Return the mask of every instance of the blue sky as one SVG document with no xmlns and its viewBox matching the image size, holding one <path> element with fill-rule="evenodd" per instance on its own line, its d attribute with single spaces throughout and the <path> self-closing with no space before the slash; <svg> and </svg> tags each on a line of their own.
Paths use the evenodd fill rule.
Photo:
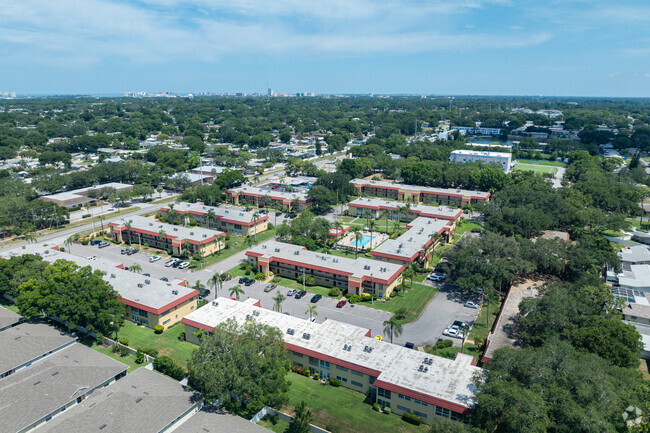
<svg viewBox="0 0 650 433">
<path fill-rule="evenodd" d="M 131 1 L 109 0 L 0 0 L 0 90 L 24 94 L 119 93 L 124 91 L 233 92 L 265 92 L 267 79 L 277 92 L 358 93 L 473 94 L 609 96 L 650 96 L 650 2 L 631 0 L 428 0 L 424 1 L 368 0 L 149 0 Z"/>
</svg>

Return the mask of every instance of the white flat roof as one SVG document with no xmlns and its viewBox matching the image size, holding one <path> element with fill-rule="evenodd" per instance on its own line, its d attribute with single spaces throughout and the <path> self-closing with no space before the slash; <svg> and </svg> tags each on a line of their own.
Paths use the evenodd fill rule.
<svg viewBox="0 0 650 433">
<path fill-rule="evenodd" d="M 118 227 L 122 230 L 126 230 L 126 222 L 130 222 L 133 230 L 149 232 L 157 236 L 161 230 L 165 232 L 165 237 L 180 240 L 178 241 L 187 240 L 202 243 L 207 242 L 219 236 L 225 235 L 225 232 L 199 227 L 187 227 L 159 222 L 154 219 L 141 216 L 131 216 L 126 219 L 117 219 L 109 222 L 109 225 Z"/>
<path fill-rule="evenodd" d="M 275 241 L 269 241 L 263 244 L 255 246 L 247 251 L 245 255 L 275 259 L 279 259 L 284 262 L 296 262 L 311 268 L 319 267 L 327 269 L 337 273 L 342 271 L 350 276 L 367 280 L 374 276 L 375 281 L 384 280 L 391 282 L 402 272 L 403 266 L 360 257 L 356 259 L 342 257 L 310 251 L 301 246 Z"/>
<path fill-rule="evenodd" d="M 433 397 L 466 408 L 471 408 L 475 401 L 474 374 L 482 370 L 478 367 L 471 365 L 473 358 L 467 355 L 458 354 L 455 360 L 446 359 L 371 338 L 367 329 L 329 319 L 321 324 L 256 307 L 257 300 L 251 299 L 241 302 L 219 297 L 215 302 L 210 303 L 185 317 L 182 323 L 209 331 L 217 325 L 233 317 L 240 325 L 249 320 L 275 327 L 281 331 L 289 350 L 298 351 L 312 351 L 329 358 L 335 358 L 329 361 L 377 377 L 376 384 L 380 383 L 387 388 L 391 386 L 405 388 L 405 392 L 415 391 L 417 398 Z M 427 366 L 427 371 L 419 371 L 422 365 Z M 427 365 L 422 362 L 426 359 L 431 361 Z"/>
<path fill-rule="evenodd" d="M 2 255 L 7 258 L 24 254 L 36 254 L 42 256 L 46 261 L 53 263 L 57 260 L 69 260 L 80 266 L 89 266 L 94 270 L 100 270 L 103 274 L 103 279 L 109 283 L 121 296 L 127 304 L 158 314 L 184 299 L 199 295 L 194 289 L 179 285 L 181 281 L 165 282 L 155 278 L 149 277 L 119 268 L 122 263 L 107 259 L 99 258 L 93 260 L 73 255 L 36 244 L 31 244 L 25 249 L 15 249 Z"/>
<path fill-rule="evenodd" d="M 115 182 L 107 183 L 95 186 L 78 189 L 44 196 L 41 197 L 46 198 L 51 200 L 64 201 L 83 197 L 87 197 L 87 191 L 93 189 L 99 189 L 109 187 L 115 188 L 118 191 L 129 188 L 132 188 L 132 185 L 129 185 Z"/>
<path fill-rule="evenodd" d="M 466 149 L 461 149 L 457 150 L 451 151 L 451 155 L 457 154 L 457 155 L 480 156 L 484 156 L 498 158 L 511 158 L 513 154 L 505 152 L 497 152 L 481 151 Z"/>
<path fill-rule="evenodd" d="M 436 218 L 451 219 L 459 218 L 462 214 L 462 210 L 456 208 L 456 209 L 445 206 L 430 206 L 422 204 L 410 204 L 410 211 L 408 212 L 423 216 Z M 388 200 L 381 198 L 372 198 L 360 197 L 348 203 L 348 206 L 357 207 L 362 207 L 376 209 L 385 209 L 396 210 L 398 206 L 404 206 L 404 203 Z"/>
<path fill-rule="evenodd" d="M 411 185 L 382 181 L 377 181 L 361 179 L 354 179 L 349 182 L 355 185 L 364 185 L 382 188 L 395 189 L 424 193 L 428 193 L 440 195 L 461 196 L 470 198 L 488 198 L 491 194 L 487 192 L 464 190 L 465 189 L 443 188 L 437 188 Z"/>
<path fill-rule="evenodd" d="M 256 211 L 245 211 L 244 208 L 238 207 L 233 207 L 227 208 L 211 206 L 200 203 L 179 202 L 174 205 L 174 210 L 180 213 L 183 213 L 187 212 L 205 215 L 211 210 L 214 212 L 216 218 L 222 220 L 231 221 L 240 224 L 248 225 L 253 222 L 253 217 Z M 268 219 L 267 216 L 258 214 L 257 221 Z M 163 205 L 159 210 L 167 212 L 169 209 L 169 205 Z"/>
<path fill-rule="evenodd" d="M 397 238 L 387 240 L 374 249 L 371 254 L 378 253 L 382 255 L 384 254 L 396 256 L 402 258 L 411 258 L 416 254 L 423 250 L 432 240 L 431 235 L 434 233 L 441 233 L 450 228 L 450 222 L 445 220 L 421 217 L 419 217 L 408 224 L 409 229 L 404 234 Z"/>
<path fill-rule="evenodd" d="M 303 201 L 309 200 L 307 194 L 303 192 L 290 192 L 274 190 L 268 190 L 256 187 L 246 185 L 228 190 L 231 194 L 233 193 L 249 195 L 260 197 L 268 196 L 273 199 L 282 199 L 283 201 L 290 202 L 296 199 Z"/>
</svg>

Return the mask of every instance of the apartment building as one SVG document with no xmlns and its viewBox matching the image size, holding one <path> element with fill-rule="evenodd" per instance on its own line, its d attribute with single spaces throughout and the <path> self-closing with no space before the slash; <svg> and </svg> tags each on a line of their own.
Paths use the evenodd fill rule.
<svg viewBox="0 0 650 433">
<path fill-rule="evenodd" d="M 288 211 L 300 211 L 310 208 L 310 204 L 311 200 L 305 192 L 290 192 L 280 188 L 274 189 L 269 189 L 245 185 L 226 191 L 229 197 L 234 205 L 239 205 L 243 199 L 247 204 L 259 207 L 276 207 Z"/>
<path fill-rule="evenodd" d="M 417 203 L 443 205 L 460 207 L 471 204 L 488 201 L 491 193 L 449 188 L 435 188 L 402 184 L 385 181 L 377 181 L 362 179 L 354 179 L 349 182 L 361 193 L 368 196 L 385 198 L 393 200 Z"/>
<path fill-rule="evenodd" d="M 371 338 L 371 330 L 328 319 L 321 324 L 260 308 L 258 299 L 251 299 L 241 302 L 225 298 L 219 298 L 183 319 L 188 340 L 198 343 L 197 330 L 208 334 L 219 324 L 231 318 L 242 324 L 251 320 L 277 328 L 282 331 L 289 358 L 293 365 L 318 374 L 323 378 L 333 378 L 339 380 L 342 386 L 363 393 L 369 392 L 374 401 L 400 415 L 407 412 L 421 417 L 424 423 L 433 424 L 437 416 L 460 420 L 470 412 L 475 400 L 474 374 L 482 370 L 473 365 L 473 357 L 459 353 L 454 360 L 438 357 Z"/>
<path fill-rule="evenodd" d="M 317 284 L 335 287 L 346 290 L 351 294 L 373 293 L 379 297 L 388 297 L 392 291 L 402 280 L 401 274 L 405 267 L 392 263 L 385 263 L 365 258 L 352 259 L 314 252 L 300 246 L 275 241 L 271 241 L 251 248 L 245 253 L 249 262 L 258 272 L 262 272 L 268 275 L 272 273 L 298 279 L 307 276 L 312 276 Z"/>
<path fill-rule="evenodd" d="M 258 234 L 268 229 L 268 215 L 262 215 L 254 211 L 246 211 L 242 208 L 234 207 L 227 208 L 210 206 L 205 205 L 201 203 L 194 203 L 180 202 L 173 205 L 165 205 L 160 208 L 159 212 L 161 217 L 168 221 L 177 221 L 181 224 L 190 224 L 194 223 L 206 227 L 210 229 L 228 232 L 238 235 L 248 236 Z"/>
<path fill-rule="evenodd" d="M 453 234 L 454 225 L 451 221 L 431 218 L 418 217 L 407 225 L 407 231 L 402 235 L 395 239 L 389 239 L 382 243 L 378 247 L 371 251 L 372 256 L 377 260 L 401 265 L 406 265 L 410 263 L 417 262 L 424 265 L 428 262 L 435 247 L 443 240 L 448 240 L 449 236 Z"/>
<path fill-rule="evenodd" d="M 472 162 L 494 163 L 498 165 L 506 172 L 510 170 L 512 163 L 512 154 L 505 152 L 492 152 L 473 150 L 453 150 L 450 155 L 450 161 L 459 163 Z"/>
<path fill-rule="evenodd" d="M 145 244 L 166 250 L 171 250 L 173 255 L 179 255 L 189 250 L 190 255 L 207 256 L 225 248 L 225 232 L 197 227 L 187 227 L 158 222 L 150 218 L 139 216 L 132 216 L 127 219 L 115 220 L 108 223 L 110 234 L 114 240 L 131 244 Z"/>
<path fill-rule="evenodd" d="M 107 259 L 99 258 L 92 260 L 34 244 L 23 249 L 17 249 L 3 255 L 5 257 L 26 254 L 36 254 L 42 256 L 44 260 L 53 263 L 57 260 L 66 260 L 71 261 L 80 266 L 89 266 L 94 270 L 99 270 L 103 275 L 103 279 L 111 285 L 121 296 L 120 301 L 125 304 L 125 319 L 151 328 L 161 324 L 165 329 L 178 322 L 186 315 L 198 308 L 198 292 L 185 286 L 185 282 L 179 280 L 167 282 L 124 270 L 124 264 Z"/>
<path fill-rule="evenodd" d="M 419 217 L 435 218 L 454 221 L 455 222 L 462 214 L 462 210 L 445 206 L 432 206 L 421 204 L 410 204 L 407 206 L 403 203 L 388 200 L 380 198 L 370 198 L 360 197 L 349 203 L 348 208 L 350 213 L 359 217 L 366 217 L 366 213 L 371 218 L 376 220 L 385 217 L 390 220 L 399 221 L 411 221 Z"/>
</svg>

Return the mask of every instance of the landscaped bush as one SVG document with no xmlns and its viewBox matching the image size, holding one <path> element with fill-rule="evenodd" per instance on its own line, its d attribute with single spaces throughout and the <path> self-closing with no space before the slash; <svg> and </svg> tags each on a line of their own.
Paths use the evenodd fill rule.
<svg viewBox="0 0 650 433">
<path fill-rule="evenodd" d="M 330 378 L 329 380 L 329 384 L 334 387 L 339 387 L 341 386 L 341 382 L 337 379 Z"/>
<path fill-rule="evenodd" d="M 84 214 L 83 216 L 82 214 L 82 219 L 85 219 L 90 217 L 92 215 L 88 214 Z"/>
<path fill-rule="evenodd" d="M 315 372 L 317 373 L 314 373 L 314 378 L 315 380 L 319 380 L 319 373 Z"/>
<path fill-rule="evenodd" d="M 119 343 L 124 345 L 127 346 L 129 345 L 129 341 L 128 338 L 124 337 L 120 337 L 119 339 Z"/>
<path fill-rule="evenodd" d="M 154 332 L 157 334 L 161 334 L 163 332 L 164 328 L 162 325 L 156 325 L 154 329 Z"/>
<path fill-rule="evenodd" d="M 391 414 L 391 408 L 389 407 L 385 407 L 383 410 L 384 413 L 387 414 Z"/>
<path fill-rule="evenodd" d="M 304 371 L 305 376 L 309 377 L 311 372 L 309 369 L 308 369 Z"/>
<path fill-rule="evenodd" d="M 120 348 L 118 344 L 116 344 L 111 347 L 111 349 L 112 353 L 116 353 L 119 352 Z"/>
<path fill-rule="evenodd" d="M 186 341 L 186 336 L 185 332 L 181 332 L 178 337 L 178 340 L 181 341 Z"/>
<path fill-rule="evenodd" d="M 272 282 L 278 284 L 276 283 L 280 283 L 282 278 L 278 275 L 277 275 L 273 277 Z"/>
<path fill-rule="evenodd" d="M 85 238 L 81 240 L 81 244 L 83 245 L 87 245 L 89 244 L 89 240 L 86 238 Z"/>
<path fill-rule="evenodd" d="M 185 377 L 185 372 L 181 366 L 179 365 L 171 358 L 169 356 L 163 355 L 155 358 L 153 363 L 154 369 L 179 381 Z"/>
<path fill-rule="evenodd" d="M 270 230 L 274 229 L 275 227 L 272 223 L 268 223 L 267 225 L 267 229 Z"/>
<path fill-rule="evenodd" d="M 298 366 L 292 366 L 292 372 L 303 375 L 304 373 L 304 371 L 302 367 Z"/>
<path fill-rule="evenodd" d="M 394 289 L 392 292 L 391 290 L 389 297 L 391 298 L 395 298 L 393 297 L 397 296 L 397 293 Z"/>
<path fill-rule="evenodd" d="M 258 272 L 255 277 L 256 280 L 260 281 L 264 281 L 266 278 L 266 274 L 262 272 Z"/>
<path fill-rule="evenodd" d="M 378 403 L 374 403 L 373 406 L 373 410 L 377 411 L 378 413 L 381 409 L 381 405 Z"/>
<path fill-rule="evenodd" d="M 310 286 L 312 286 L 316 284 L 315 280 L 313 276 L 305 276 L 305 285 Z"/>
<path fill-rule="evenodd" d="M 352 304 L 353 304 L 357 303 L 361 301 L 361 296 L 355 294 L 348 297 L 348 302 Z"/>
<path fill-rule="evenodd" d="M 250 269 L 246 269 L 245 274 L 247 276 L 251 275 L 252 271 Z"/>
<path fill-rule="evenodd" d="M 418 416 L 414 415 L 410 413 L 404 413 L 402 416 L 402 420 L 403 420 L 411 424 L 416 425 L 416 426 L 421 424 L 421 418 Z"/>
<path fill-rule="evenodd" d="M 127 347 L 125 346 L 120 346 L 119 350 L 120 356 L 121 357 L 125 357 L 129 355 L 130 353 Z"/>
<path fill-rule="evenodd" d="M 330 424 L 328 424 L 327 426 L 326 424 L 325 430 L 329 431 L 331 433 L 340 433 L 340 429 L 338 426 Z"/>
<path fill-rule="evenodd" d="M 361 296 L 361 301 L 366 302 L 371 300 L 371 295 L 368 293 L 362 293 Z"/>
<path fill-rule="evenodd" d="M 439 341 L 434 345 L 434 349 L 444 349 L 453 346 L 453 341 L 449 339 L 444 339 L 446 340 Z"/>
<path fill-rule="evenodd" d="M 136 360 L 134 361 L 138 364 L 140 364 L 144 363 L 144 355 L 145 355 L 142 349 L 140 347 L 137 351 L 136 356 Z"/>
<path fill-rule="evenodd" d="M 332 287 L 329 292 L 329 296 L 335 297 L 339 297 L 340 295 L 340 289 L 336 287 Z"/>
</svg>

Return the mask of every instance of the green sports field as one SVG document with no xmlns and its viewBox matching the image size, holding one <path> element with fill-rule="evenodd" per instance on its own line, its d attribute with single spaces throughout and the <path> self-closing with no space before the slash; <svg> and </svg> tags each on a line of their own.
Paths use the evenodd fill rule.
<svg viewBox="0 0 650 433">
<path fill-rule="evenodd" d="M 532 171 L 539 174 L 546 175 L 551 177 L 555 175 L 557 168 L 552 166 L 543 166 L 539 165 L 525 164 L 517 163 L 515 166 L 515 170 L 520 171 Z"/>
</svg>

